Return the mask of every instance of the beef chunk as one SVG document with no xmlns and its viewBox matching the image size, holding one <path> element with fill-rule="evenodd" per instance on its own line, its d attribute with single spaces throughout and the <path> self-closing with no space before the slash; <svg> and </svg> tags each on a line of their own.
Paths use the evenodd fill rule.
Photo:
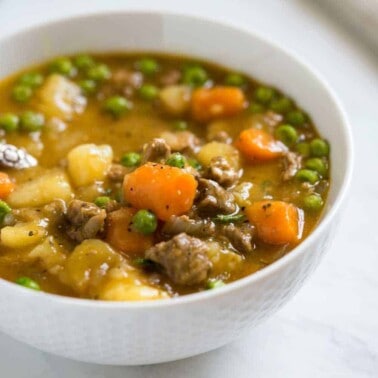
<svg viewBox="0 0 378 378">
<path fill-rule="evenodd" d="M 78 200 L 74 200 L 70 202 L 67 211 L 66 218 L 68 222 L 67 233 L 70 238 L 78 242 L 88 239 L 95 238 L 99 232 L 103 229 L 106 216 L 106 211 L 89 202 L 86 202 Z"/>
<path fill-rule="evenodd" d="M 180 233 L 171 239 L 157 244 L 147 250 L 145 256 L 149 259 L 161 265 L 164 269 L 167 275 L 171 278 L 174 283 L 182 285 L 194 285 L 199 284 L 207 279 L 210 270 L 212 265 L 207 255 L 208 245 L 199 239 L 190 236 L 184 233 Z"/>
<path fill-rule="evenodd" d="M 192 133 L 187 131 L 174 132 L 176 133 L 168 132 L 163 132 L 160 137 L 163 138 L 173 151 L 178 152 L 186 152 L 192 154 L 197 151 L 200 144 L 200 140 Z"/>
<path fill-rule="evenodd" d="M 239 225 L 236 225 L 232 223 L 227 225 L 222 226 L 221 231 L 220 229 L 220 234 L 228 240 L 235 249 L 241 253 L 246 254 L 252 252 L 254 248 L 253 242 L 254 230 L 255 232 L 254 226 L 249 223 L 243 223 Z"/>
<path fill-rule="evenodd" d="M 108 179 L 114 182 L 123 182 L 124 176 L 132 171 L 131 170 L 131 169 L 127 167 L 125 167 L 120 164 L 112 164 L 109 169 L 107 173 L 107 177 L 110 178 Z"/>
<path fill-rule="evenodd" d="M 151 142 L 147 143 L 143 146 L 143 150 L 142 163 L 143 164 L 147 162 L 159 162 L 168 158 L 171 152 L 170 146 L 168 145 L 164 139 L 160 138 L 154 138 Z"/>
<path fill-rule="evenodd" d="M 181 78 L 181 73 L 179 70 L 175 69 L 172 69 L 167 72 L 161 75 L 160 80 L 159 80 L 161 85 L 164 86 L 168 86 L 178 84 Z"/>
<path fill-rule="evenodd" d="M 215 181 L 202 178 L 198 180 L 198 189 L 197 196 L 195 201 L 197 208 L 198 212 L 203 216 L 210 216 L 218 214 L 230 214 L 235 212 L 237 208 L 233 194 L 227 191 L 223 188 Z"/>
<path fill-rule="evenodd" d="M 283 158 L 283 168 L 282 179 L 285 181 L 289 180 L 294 177 L 297 172 L 301 167 L 302 157 L 298 154 L 294 152 L 286 152 Z"/>
<path fill-rule="evenodd" d="M 204 177 L 213 180 L 217 182 L 224 187 L 229 187 L 235 184 L 239 178 L 239 173 L 234 169 L 230 165 L 227 160 L 223 157 L 219 156 L 220 157 L 215 157 L 211 159 L 210 165 L 206 172 L 205 171 Z"/>
<path fill-rule="evenodd" d="M 211 236 L 215 234 L 215 225 L 212 221 L 205 219 L 192 219 L 185 215 L 180 216 L 172 216 L 165 224 L 162 230 L 163 234 L 172 235 L 176 235 L 181 233 L 185 233 L 192 236 L 201 237 L 207 237 Z"/>
</svg>

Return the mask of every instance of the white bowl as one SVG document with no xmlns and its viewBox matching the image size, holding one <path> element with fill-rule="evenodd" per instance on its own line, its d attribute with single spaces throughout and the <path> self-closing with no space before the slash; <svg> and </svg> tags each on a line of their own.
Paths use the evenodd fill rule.
<svg viewBox="0 0 378 378">
<path fill-rule="evenodd" d="M 45 351 L 77 360 L 106 364 L 132 365 L 157 363 L 185 358 L 217 348 L 229 342 L 273 313 L 292 297 L 317 265 L 333 237 L 351 176 L 352 164 L 352 145 L 350 129 L 343 110 L 332 91 L 322 78 L 293 55 L 249 32 L 209 20 L 174 14 L 158 13 L 120 12 L 75 17 L 40 25 L 5 38 L 0 36 L 0 77 L 57 55 L 76 53 L 82 51 L 153 51 L 177 53 L 202 58 L 247 73 L 288 93 L 311 115 L 321 134 L 329 140 L 331 145 L 331 187 L 323 219 L 311 235 L 298 247 L 275 263 L 252 275 L 232 283 L 221 289 L 154 302 L 132 303 L 107 302 L 76 299 L 32 291 L 0 279 L 0 330 L 17 339 Z"/>
</svg>

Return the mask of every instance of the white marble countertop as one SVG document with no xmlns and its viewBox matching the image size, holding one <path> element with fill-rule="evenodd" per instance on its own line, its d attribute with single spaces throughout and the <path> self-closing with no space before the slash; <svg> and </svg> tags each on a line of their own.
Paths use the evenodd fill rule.
<svg viewBox="0 0 378 378">
<path fill-rule="evenodd" d="M 241 339 L 219 350 L 186 360 L 154 366 L 132 367 L 115 367 L 99 366 L 75 362 L 48 355 L 17 342 L 4 335 L 0 335 L 0 376 L 6 378 L 67 377 L 76 378 L 93 377 L 159 377 L 163 378 L 210 377 L 224 378 L 229 377 L 274 377 L 307 378 L 338 377 L 349 378 L 378 377 L 378 236 L 376 219 L 372 216 L 378 214 L 378 53 L 349 31 L 344 25 L 318 6 L 315 0 L 243 0 L 139 1 L 95 0 L 89 1 L 67 0 L 0 0 L 0 34 L 11 32 L 26 24 L 30 25 L 38 21 L 56 17 L 61 14 L 73 14 L 89 10 L 126 8 L 139 9 L 170 9 L 195 14 L 204 14 L 255 30 L 296 52 L 319 70 L 336 90 L 348 112 L 353 127 L 356 146 L 356 168 L 348 207 L 331 249 L 316 272 L 293 300 L 267 322 L 245 334 Z"/>
</svg>

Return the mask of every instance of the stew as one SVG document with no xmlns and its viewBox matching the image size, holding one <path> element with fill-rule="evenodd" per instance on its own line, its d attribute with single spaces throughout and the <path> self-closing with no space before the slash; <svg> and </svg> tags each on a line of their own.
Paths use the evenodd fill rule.
<svg viewBox="0 0 378 378">
<path fill-rule="evenodd" d="M 309 115 L 290 98 L 278 90 L 239 73 L 200 61 L 174 56 L 142 54 L 82 55 L 62 57 L 4 79 L 0 83 L 0 277 L 32 289 L 63 295 L 104 300 L 147 300 L 172 297 L 216 288 L 262 269 L 286 254 L 311 233 L 320 217 L 329 187 L 329 144 L 319 136 Z"/>
</svg>

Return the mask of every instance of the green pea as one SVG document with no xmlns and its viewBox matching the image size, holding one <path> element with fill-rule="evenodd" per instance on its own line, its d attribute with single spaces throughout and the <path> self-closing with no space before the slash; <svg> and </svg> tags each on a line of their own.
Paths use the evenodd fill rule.
<svg viewBox="0 0 378 378">
<path fill-rule="evenodd" d="M 275 95 L 275 90 L 271 88 L 263 86 L 261 86 L 257 88 L 254 94 L 255 100 L 260 103 L 265 104 L 269 103 L 272 100 Z"/>
<path fill-rule="evenodd" d="M 121 116 L 131 109 L 132 106 L 130 102 L 125 98 L 121 96 L 114 96 L 107 99 L 104 104 L 104 110 L 111 114 L 115 117 L 119 117 Z"/>
<path fill-rule="evenodd" d="M 33 91 L 31 87 L 30 86 L 22 85 L 18 85 L 14 87 L 12 91 L 12 97 L 16 102 L 23 103 L 27 102 L 31 97 L 33 93 Z"/>
<path fill-rule="evenodd" d="M 3 221 L 6 215 L 10 213 L 12 210 L 8 204 L 4 201 L 0 200 L 0 222 L 4 222 Z"/>
<path fill-rule="evenodd" d="M 156 217 L 151 211 L 147 210 L 140 210 L 133 216 L 132 221 L 132 226 L 136 231 L 146 235 L 152 233 L 156 230 L 157 226 L 157 219 Z"/>
<path fill-rule="evenodd" d="M 317 139 L 313 139 L 310 143 L 310 147 L 311 155 L 314 156 L 319 157 L 328 156 L 329 154 L 329 146 L 327 142 L 326 141 L 319 138 L 315 138 Z"/>
<path fill-rule="evenodd" d="M 186 121 L 182 120 L 176 120 L 178 121 L 174 121 L 172 124 L 173 129 L 180 131 L 186 130 L 188 127 L 188 123 Z"/>
<path fill-rule="evenodd" d="M 41 290 L 39 284 L 35 281 L 28 277 L 19 277 L 15 282 L 19 285 L 24 286 L 24 287 L 38 291 L 40 291 Z"/>
<path fill-rule="evenodd" d="M 302 111 L 298 110 L 294 110 L 287 113 L 285 118 L 288 123 L 294 126 L 301 126 L 306 122 L 307 118 L 305 114 Z"/>
<path fill-rule="evenodd" d="M 43 82 L 44 79 L 42 74 L 34 72 L 30 72 L 32 73 L 26 73 L 21 76 L 18 82 L 19 82 L 20 85 L 23 85 L 28 86 L 32 88 L 36 88 L 40 86 Z"/>
<path fill-rule="evenodd" d="M 184 69 L 183 74 L 183 80 L 182 78 L 183 83 L 194 86 L 203 86 L 206 82 L 208 79 L 208 75 L 205 69 L 200 66 L 189 66 Z"/>
<path fill-rule="evenodd" d="M 256 103 L 251 103 L 248 108 L 248 111 L 253 114 L 262 113 L 265 111 L 265 107 L 263 105 Z"/>
<path fill-rule="evenodd" d="M 141 160 L 141 155 L 138 153 L 132 152 L 128 152 L 130 153 L 127 153 L 122 156 L 120 161 L 123 166 L 130 167 L 136 166 L 140 164 Z"/>
<path fill-rule="evenodd" d="M 98 64 L 88 69 L 87 74 L 87 78 L 88 78 L 97 82 L 98 81 L 103 81 L 109 79 L 111 76 L 111 72 L 108 66 L 104 64 Z"/>
<path fill-rule="evenodd" d="M 188 158 L 187 161 L 190 166 L 197 170 L 198 170 L 202 169 L 202 165 L 195 159 L 193 158 Z"/>
<path fill-rule="evenodd" d="M 277 113 L 286 114 L 292 108 L 293 104 L 291 100 L 289 98 L 285 97 L 280 97 L 280 98 L 273 100 L 270 104 L 270 109 Z"/>
<path fill-rule="evenodd" d="M 150 84 L 145 84 L 141 86 L 138 91 L 139 96 L 144 100 L 149 101 L 156 99 L 159 93 L 159 89 L 155 86 Z"/>
<path fill-rule="evenodd" d="M 225 285 L 224 281 L 220 280 L 209 280 L 206 284 L 206 288 L 207 290 L 220 288 L 221 287 L 225 286 Z"/>
<path fill-rule="evenodd" d="M 226 77 L 224 83 L 226 84 L 224 85 L 240 87 L 246 84 L 246 80 L 245 79 L 241 74 L 237 73 L 229 73 Z"/>
<path fill-rule="evenodd" d="M 147 76 L 153 75 L 159 71 L 159 65 L 156 60 L 149 58 L 144 58 L 139 60 L 138 60 L 135 65 L 137 69 L 143 73 L 145 75 L 149 75 Z"/>
<path fill-rule="evenodd" d="M 75 71 L 74 66 L 72 62 L 69 58 L 62 57 L 57 59 L 51 63 L 49 68 L 50 72 L 57 73 L 63 75 L 71 76 L 74 72 Z"/>
<path fill-rule="evenodd" d="M 327 167 L 324 161 L 320 158 L 311 158 L 306 161 L 305 166 L 307 168 L 316 171 L 322 176 L 324 176 L 325 175 L 327 171 Z"/>
<path fill-rule="evenodd" d="M 20 117 L 20 125 L 21 129 L 25 131 L 32 132 L 39 131 L 44 125 L 45 121 L 44 116 L 43 114 L 30 111 L 25 111 L 27 112 L 22 113 Z"/>
<path fill-rule="evenodd" d="M 182 154 L 178 153 L 174 153 L 166 160 L 166 164 L 175 167 L 180 168 L 184 168 L 185 166 L 185 158 Z"/>
<path fill-rule="evenodd" d="M 318 211 L 323 207 L 324 203 L 323 199 L 318 195 L 316 194 L 309 194 L 311 195 L 307 195 L 303 200 L 303 206 L 306 210 L 313 211 Z"/>
<path fill-rule="evenodd" d="M 290 126 L 292 125 L 285 124 L 280 126 L 275 130 L 275 134 L 276 138 L 280 140 L 285 144 L 290 147 L 294 145 L 297 141 L 298 139 L 298 135 L 294 127 Z"/>
<path fill-rule="evenodd" d="M 296 178 L 300 181 L 305 182 L 309 182 L 310 184 L 314 184 L 319 180 L 319 176 L 317 172 L 309 169 L 300 169 L 296 174 Z"/>
<path fill-rule="evenodd" d="M 309 143 L 305 142 L 301 142 L 296 145 L 295 150 L 300 154 L 305 157 L 308 157 L 310 154 L 310 147 Z"/>
<path fill-rule="evenodd" d="M 0 116 L 0 128 L 4 129 L 7 132 L 11 132 L 17 130 L 19 127 L 19 117 L 16 115 L 12 113 L 6 113 L 1 115 Z"/>
<path fill-rule="evenodd" d="M 110 202 L 110 198 L 107 196 L 98 196 L 94 201 L 95 205 L 96 205 L 101 208 L 103 208 Z"/>
<path fill-rule="evenodd" d="M 85 95 L 89 95 L 94 93 L 96 90 L 96 88 L 97 86 L 95 81 L 90 79 L 86 79 L 79 82 L 79 86 L 80 86 L 82 91 Z"/>
<path fill-rule="evenodd" d="M 74 64 L 78 69 L 82 70 L 86 70 L 94 66 L 95 64 L 95 63 L 94 59 L 90 56 L 86 54 L 81 54 L 83 55 L 79 55 L 74 58 Z"/>
</svg>

